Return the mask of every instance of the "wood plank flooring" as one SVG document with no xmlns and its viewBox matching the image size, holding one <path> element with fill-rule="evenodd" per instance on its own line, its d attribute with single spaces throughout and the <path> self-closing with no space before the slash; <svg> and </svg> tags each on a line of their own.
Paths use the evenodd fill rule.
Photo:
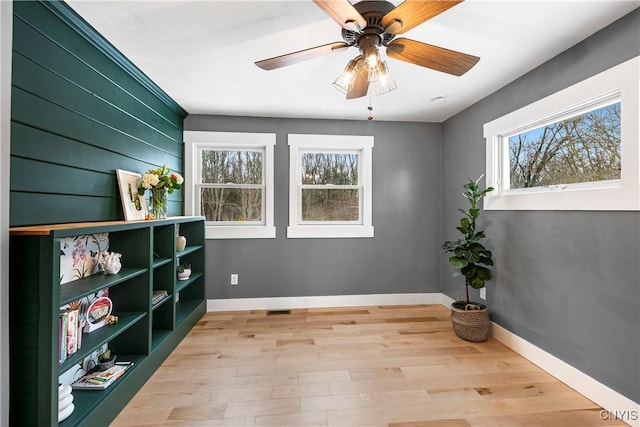
<svg viewBox="0 0 640 427">
<path fill-rule="evenodd" d="M 436 305 L 292 310 L 291 314 L 267 315 L 267 311 L 225 312 L 207 313 L 114 421 L 111 426 L 370 426 L 400 427 L 595 426 L 626 425 L 618 421 L 600 419 L 601 408 L 492 338 L 484 343 L 469 343 L 456 337 L 450 325 L 449 309 Z"/>
</svg>

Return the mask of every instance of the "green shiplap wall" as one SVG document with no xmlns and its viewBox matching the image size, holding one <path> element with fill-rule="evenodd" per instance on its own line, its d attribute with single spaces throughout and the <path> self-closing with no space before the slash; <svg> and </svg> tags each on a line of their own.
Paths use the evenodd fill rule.
<svg viewBox="0 0 640 427">
<path fill-rule="evenodd" d="M 183 164 L 182 123 L 187 113 L 115 49 L 63 2 L 14 1 L 11 136 L 10 226 L 50 223 L 112 220 L 124 219 L 114 170 L 122 169 L 140 173 L 165 164 L 173 170 L 182 173 Z M 169 215 L 183 214 L 183 191 L 178 191 L 169 196 Z"/>
</svg>

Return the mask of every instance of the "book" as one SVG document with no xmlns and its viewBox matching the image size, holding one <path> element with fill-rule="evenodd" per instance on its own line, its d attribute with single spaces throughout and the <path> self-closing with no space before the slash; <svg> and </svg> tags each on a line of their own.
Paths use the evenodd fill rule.
<svg viewBox="0 0 640 427">
<path fill-rule="evenodd" d="M 102 390 L 108 387 L 125 373 L 133 364 L 133 362 L 117 362 L 114 366 L 104 371 L 100 371 L 88 373 L 71 384 L 73 389 L 86 390 Z"/>
<path fill-rule="evenodd" d="M 67 351 L 66 352 L 68 357 L 75 353 L 77 350 L 78 319 L 78 313 L 80 312 L 76 309 L 68 309 L 67 312 L 66 347 Z"/>
<path fill-rule="evenodd" d="M 61 365 L 66 360 L 67 356 L 67 337 L 66 333 L 67 327 L 67 312 L 60 312 L 59 317 L 59 364 Z"/>
<path fill-rule="evenodd" d="M 152 305 L 154 305 L 158 303 L 168 296 L 168 292 L 165 290 L 155 290 L 153 291 L 152 300 Z"/>
</svg>

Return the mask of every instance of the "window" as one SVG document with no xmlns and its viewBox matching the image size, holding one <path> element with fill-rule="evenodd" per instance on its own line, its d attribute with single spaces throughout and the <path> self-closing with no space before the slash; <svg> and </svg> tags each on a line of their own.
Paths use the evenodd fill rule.
<svg viewBox="0 0 640 427">
<path fill-rule="evenodd" d="M 373 146 L 373 137 L 363 136 L 301 135 L 289 134 L 290 158 L 289 224 L 287 236 L 291 238 L 303 238 L 314 237 L 331 238 L 354 237 L 373 237 L 371 190 L 371 154 Z"/>
<path fill-rule="evenodd" d="M 484 125 L 484 133 L 487 145 L 487 185 L 496 189 L 484 199 L 484 208 L 491 210 L 640 210 L 640 152 L 638 148 L 639 125 L 638 120 L 638 77 L 639 59 L 635 58 L 579 83 Z"/>
<path fill-rule="evenodd" d="M 217 132 L 184 131 L 185 147 L 185 210 L 187 214 L 205 216 L 206 238 L 275 238 L 275 231 L 273 215 L 273 148 L 275 144 L 275 134 L 231 133 Z"/>
<path fill-rule="evenodd" d="M 612 105 L 598 106 L 583 113 L 508 137 L 509 151 L 509 182 L 505 182 L 505 189 L 517 189 L 613 180 L 619 180 L 621 173 L 620 103 L 617 96 Z"/>
</svg>

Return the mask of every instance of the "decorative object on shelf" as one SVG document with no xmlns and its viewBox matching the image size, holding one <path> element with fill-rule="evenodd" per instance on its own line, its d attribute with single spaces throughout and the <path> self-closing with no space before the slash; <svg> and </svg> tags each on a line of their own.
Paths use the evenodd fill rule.
<svg viewBox="0 0 640 427">
<path fill-rule="evenodd" d="M 113 275 L 117 274 L 120 270 L 122 266 L 121 261 L 122 254 L 114 252 L 103 251 L 99 253 L 99 262 L 100 270 L 105 274 L 109 274 Z"/>
<path fill-rule="evenodd" d="M 179 235 L 178 235 L 176 239 L 176 251 L 182 251 L 185 249 L 187 241 L 185 236 Z"/>
<path fill-rule="evenodd" d="M 60 384 L 58 388 L 58 422 L 61 422 L 70 416 L 73 411 L 74 411 L 75 407 L 73 403 L 74 397 L 72 394 L 72 387 L 69 385 L 64 385 Z"/>
<path fill-rule="evenodd" d="M 139 194 L 144 194 L 145 190 L 150 190 L 151 194 L 149 201 L 150 211 L 146 219 L 162 219 L 167 217 L 167 194 L 171 194 L 175 189 L 180 189 L 184 181 L 183 177 L 178 172 L 171 173 L 170 169 L 163 165 L 162 167 L 155 169 L 148 170 L 138 181 L 137 188 Z"/>
<path fill-rule="evenodd" d="M 459 209 L 463 216 L 457 229 L 462 235 L 457 241 L 445 241 L 442 247 L 445 252 L 451 254 L 449 261 L 454 271 L 454 277 L 461 275 L 465 277 L 466 300 L 453 302 L 451 306 L 451 318 L 454 331 L 460 338 L 474 342 L 482 342 L 487 340 L 491 323 L 486 305 L 470 301 L 469 286 L 479 290 L 485 287 L 485 283 L 492 278 L 492 273 L 487 266 L 493 266 L 492 253 L 483 245 L 482 240 L 486 237 L 484 231 L 476 231 L 476 222 L 480 213 L 478 202 L 489 192 L 493 191 L 492 187 L 481 190 L 478 185 L 483 177 L 483 174 L 476 180 L 471 180 L 463 185 L 464 190 L 463 195 L 471 205 L 468 211 Z"/>
<path fill-rule="evenodd" d="M 114 325 L 118 323 L 119 321 L 119 320 L 118 316 L 110 314 L 107 318 L 107 324 L 110 325 Z"/>
<path fill-rule="evenodd" d="M 106 349 L 103 353 L 98 356 L 98 362 L 97 369 L 100 371 L 105 371 L 110 368 L 114 366 L 116 361 L 117 356 L 110 351 L 112 350 Z"/>
<path fill-rule="evenodd" d="M 189 264 L 181 264 L 176 268 L 178 277 L 178 280 L 186 280 L 190 277 L 191 273 L 191 265 Z"/>
<path fill-rule="evenodd" d="M 113 305 L 111 300 L 107 297 L 100 297 L 93 301 L 90 305 L 87 311 L 87 332 L 91 332 L 100 328 L 106 324 L 108 316 L 111 314 L 112 307 Z"/>
<path fill-rule="evenodd" d="M 151 197 L 150 195 L 151 214 L 153 217 L 153 219 L 162 219 L 166 218 L 167 214 L 167 193 L 164 189 L 156 188 L 150 189 Z"/>
<path fill-rule="evenodd" d="M 140 191 L 138 184 L 141 178 L 141 174 L 119 169 L 118 169 L 116 171 L 123 209 L 126 221 L 139 220 L 144 220 L 148 214 L 147 209 L 146 201 L 144 197 L 144 191 Z"/>
</svg>

